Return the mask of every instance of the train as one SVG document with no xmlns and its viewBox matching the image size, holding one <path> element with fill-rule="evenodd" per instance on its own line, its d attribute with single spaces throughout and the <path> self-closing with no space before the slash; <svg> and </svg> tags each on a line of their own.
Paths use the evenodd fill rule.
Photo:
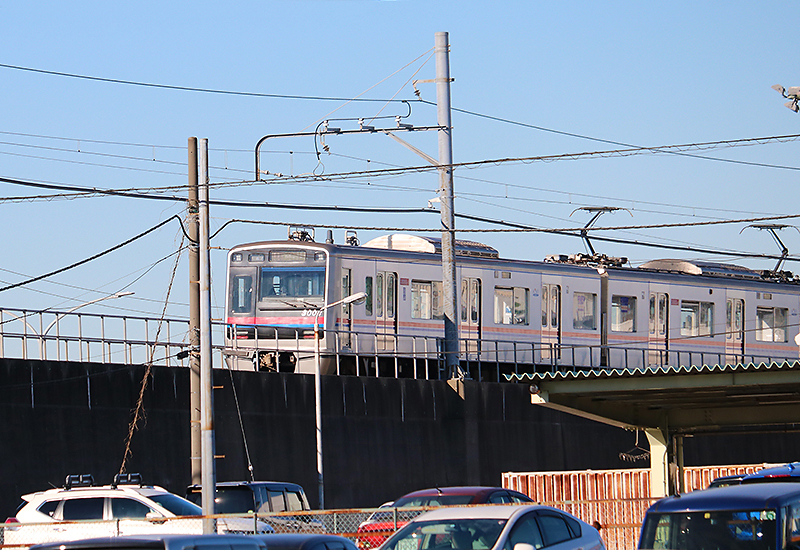
<svg viewBox="0 0 800 550">
<path fill-rule="evenodd" d="M 495 248 L 474 241 L 455 241 L 460 376 L 481 380 L 503 380 L 504 374 L 569 369 L 624 369 L 794 361 L 800 358 L 799 324 L 800 282 L 789 272 L 757 271 L 737 265 L 693 260 L 657 259 L 632 268 L 626 259 L 584 254 L 549 256 L 542 261 L 504 259 Z M 325 242 L 315 242 L 312 228 L 290 228 L 288 240 L 239 244 L 228 251 L 225 316 L 225 356 L 230 368 L 303 373 L 407 376 L 433 378 L 452 376 L 444 371 L 444 295 L 442 281 L 441 238 L 406 234 L 383 235 L 360 245 L 355 231 L 348 231 L 344 243 L 334 243 L 330 230 Z M 346 303 L 357 294 L 363 303 Z"/>
</svg>

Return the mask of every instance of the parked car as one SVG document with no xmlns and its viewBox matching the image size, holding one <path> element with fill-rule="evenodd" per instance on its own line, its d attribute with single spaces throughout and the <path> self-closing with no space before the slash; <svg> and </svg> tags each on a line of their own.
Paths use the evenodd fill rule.
<svg viewBox="0 0 800 550">
<path fill-rule="evenodd" d="M 46 543 L 33 546 L 30 550 L 102 550 L 106 549 L 123 550 L 230 550 L 234 548 L 238 550 L 268 550 L 263 540 L 258 537 L 239 535 L 208 534 L 206 535 L 145 535 L 93 538 L 73 541 Z"/>
<path fill-rule="evenodd" d="M 533 500 L 522 493 L 500 487 L 469 486 L 424 489 L 412 492 L 405 495 L 393 502 L 385 503 L 366 520 L 359 525 L 357 543 L 360 548 L 374 548 L 381 545 L 387 537 L 416 516 L 424 512 L 426 507 L 484 504 L 508 504 L 529 503 Z"/>
<path fill-rule="evenodd" d="M 438 550 L 443 548 L 457 550 L 528 550 L 546 548 L 554 550 L 604 550 L 605 546 L 596 528 L 565 512 L 544 505 L 527 505 L 505 506 L 448 507 L 430 511 L 413 519 L 404 527 L 385 541 L 380 550 Z"/>
<path fill-rule="evenodd" d="M 663 549 L 752 550 L 767 550 L 796 549 L 800 543 L 800 484 L 789 483 L 761 482 L 696 491 L 659 500 L 647 510 L 641 531 L 638 549 L 643 550 Z"/>
<path fill-rule="evenodd" d="M 4 543 L 29 545 L 39 543 L 122 535 L 154 533 L 161 534 L 202 534 L 202 510 L 199 506 L 160 487 L 143 485 L 140 474 L 118 475 L 110 485 L 96 486 L 91 475 L 68 475 L 64 487 L 23 495 L 23 501 L 14 517 L 7 520 L 4 531 Z M 245 519 L 226 518 L 216 521 L 219 533 L 254 533 L 254 528 L 261 533 L 275 532 L 273 528 L 265 523 Z"/>
<path fill-rule="evenodd" d="M 304 512 L 311 511 L 303 488 L 296 483 L 268 481 L 233 481 L 216 483 L 215 510 L 216 514 L 228 514 L 251 515 L 255 513 L 269 516 L 260 518 L 272 525 L 277 532 L 325 532 L 323 524 Z M 186 491 L 186 499 L 200 506 L 202 497 L 202 485 L 190 485 Z"/>
</svg>

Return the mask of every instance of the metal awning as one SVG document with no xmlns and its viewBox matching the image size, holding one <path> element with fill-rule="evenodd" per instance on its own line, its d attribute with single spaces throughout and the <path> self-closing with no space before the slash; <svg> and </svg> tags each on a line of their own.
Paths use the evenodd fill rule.
<svg viewBox="0 0 800 550">
<path fill-rule="evenodd" d="M 533 403 L 617 426 L 634 429 L 660 428 L 678 434 L 712 433 L 727 430 L 771 431 L 800 426 L 800 361 L 782 363 L 650 368 L 621 370 L 617 369 L 513 375 L 507 376 L 508 381 L 530 384 Z"/>
</svg>

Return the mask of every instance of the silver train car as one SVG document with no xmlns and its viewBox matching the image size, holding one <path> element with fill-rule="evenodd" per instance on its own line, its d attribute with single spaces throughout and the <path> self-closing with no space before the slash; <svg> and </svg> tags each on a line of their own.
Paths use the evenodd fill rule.
<svg viewBox="0 0 800 550">
<path fill-rule="evenodd" d="M 784 282 L 768 279 L 764 273 L 733 265 L 681 260 L 655 260 L 634 268 L 624 266 L 625 261 L 559 256 L 541 262 L 502 259 L 495 249 L 475 242 L 457 241 L 458 313 L 461 365 L 473 380 L 502 380 L 502 374 L 581 368 L 635 368 L 791 361 L 800 358 L 799 317 L 800 283 L 784 274 Z M 231 368 L 310 373 L 315 372 L 315 323 L 318 328 L 321 373 L 445 378 L 443 355 L 444 322 L 440 239 L 400 234 L 379 237 L 360 246 L 352 234 L 348 244 L 317 243 L 303 231 L 293 239 L 237 245 L 229 251 L 226 296 L 226 356 Z M 367 295 L 362 304 L 334 304 L 360 291 Z"/>
</svg>

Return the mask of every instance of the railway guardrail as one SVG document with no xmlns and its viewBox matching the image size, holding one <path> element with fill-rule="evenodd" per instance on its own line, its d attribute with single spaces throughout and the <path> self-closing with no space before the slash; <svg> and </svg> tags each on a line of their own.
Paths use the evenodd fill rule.
<svg viewBox="0 0 800 550">
<path fill-rule="evenodd" d="M 0 308 L 0 358 L 8 358 L 126 364 L 145 364 L 187 367 L 189 319 L 169 318 L 158 319 L 140 316 Z M 728 353 L 674 349 L 666 351 L 634 346 L 575 345 L 483 339 L 461 339 L 462 364 L 469 372 L 472 379 L 484 381 L 506 381 L 503 375 L 539 371 L 603 369 L 602 355 L 616 368 L 630 369 L 660 366 L 722 365 L 734 363 L 783 362 L 797 357 L 770 357 L 752 354 L 732 355 Z M 385 335 L 356 331 L 329 331 L 334 334 L 337 352 L 326 353 L 337 374 L 437 379 L 445 377 L 442 337 L 397 334 Z M 308 354 L 312 348 L 308 338 L 298 332 L 292 337 L 277 337 L 277 331 L 273 337 L 262 337 L 255 341 L 259 352 L 294 351 Z M 226 348 L 224 339 L 225 323 L 212 321 L 213 367 L 231 366 L 225 359 L 236 355 L 236 338 L 232 348 Z M 244 347 L 237 350 L 253 351 Z"/>
</svg>

